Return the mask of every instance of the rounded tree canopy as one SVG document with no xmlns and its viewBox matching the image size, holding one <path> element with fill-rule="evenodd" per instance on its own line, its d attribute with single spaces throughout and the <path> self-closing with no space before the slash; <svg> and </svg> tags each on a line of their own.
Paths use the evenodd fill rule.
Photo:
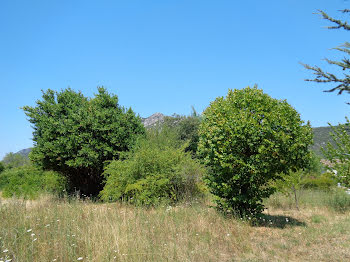
<svg viewBox="0 0 350 262">
<path fill-rule="evenodd" d="M 272 98 L 256 87 L 252 88 L 248 87 L 240 90 L 229 90 L 227 96 L 218 98 L 204 111 L 199 133 L 200 138 L 198 150 L 204 161 L 211 169 L 211 174 L 207 177 L 208 184 L 213 194 L 229 202 L 228 206 L 240 209 L 245 207 L 240 206 L 238 202 L 245 202 L 244 206 L 254 213 L 255 208 L 249 205 L 260 202 L 263 197 L 267 197 L 272 193 L 272 189 L 267 187 L 267 182 L 278 177 L 281 173 L 299 169 L 308 165 L 310 156 L 308 148 L 312 141 L 312 134 L 310 124 L 305 125 L 297 111 L 284 100 L 278 100 Z"/>
<path fill-rule="evenodd" d="M 126 109 L 118 104 L 118 97 L 107 92 L 105 88 L 100 87 L 94 98 L 87 98 L 80 92 L 76 92 L 70 88 L 57 92 L 50 89 L 43 93 L 42 101 L 37 101 L 35 107 L 26 106 L 23 108 L 34 128 L 33 137 L 34 147 L 30 155 L 33 162 L 44 168 L 61 172 L 67 176 L 73 190 L 79 190 L 85 194 L 97 194 L 102 188 L 102 176 L 104 161 L 118 159 L 120 152 L 129 150 L 139 134 L 143 134 L 145 131 L 140 118 L 130 109 Z"/>
</svg>

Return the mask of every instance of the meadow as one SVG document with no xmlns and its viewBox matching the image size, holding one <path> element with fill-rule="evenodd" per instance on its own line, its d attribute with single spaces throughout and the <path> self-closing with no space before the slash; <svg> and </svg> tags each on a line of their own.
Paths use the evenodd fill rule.
<svg viewBox="0 0 350 262">
<path fill-rule="evenodd" d="M 208 198 L 182 202 L 175 206 L 161 206 L 150 208 L 143 208 L 121 203 L 103 203 L 75 198 L 58 198 L 48 195 L 43 195 L 37 200 L 1 199 L 0 208 L 0 261 L 145 261 L 350 261 L 350 197 L 339 191 L 326 192 L 309 190 L 300 192 L 300 210 L 295 210 L 293 199 L 280 194 L 272 195 L 265 203 L 267 208 L 257 221 L 243 220 L 232 217 L 225 217 L 210 206 L 212 202 Z"/>
</svg>

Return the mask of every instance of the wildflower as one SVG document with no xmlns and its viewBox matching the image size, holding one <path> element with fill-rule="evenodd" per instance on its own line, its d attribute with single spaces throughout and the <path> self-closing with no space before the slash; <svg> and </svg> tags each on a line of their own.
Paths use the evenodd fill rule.
<svg viewBox="0 0 350 262">
<path fill-rule="evenodd" d="M 35 238 L 34 237 L 33 242 L 37 240 L 37 238 Z"/>
<path fill-rule="evenodd" d="M 45 227 L 49 227 L 50 225 L 51 224 L 47 224 L 46 226 L 45 224 Z"/>
<path fill-rule="evenodd" d="M 13 260 L 11 259 L 6 259 L 5 262 L 11 262 Z"/>
<path fill-rule="evenodd" d="M 286 220 L 287 224 L 289 221 L 289 219 L 287 217 Z"/>
<path fill-rule="evenodd" d="M 79 261 L 83 260 L 83 257 L 80 257 L 76 259 Z"/>
<path fill-rule="evenodd" d="M 2 253 L 7 253 L 8 251 L 8 249 L 6 249 L 2 251 L 4 252 Z"/>
<path fill-rule="evenodd" d="M 32 229 L 28 229 L 27 231 L 28 233 L 32 231 Z"/>
<path fill-rule="evenodd" d="M 229 232 L 228 234 L 227 232 L 227 236 L 230 236 Z"/>
<path fill-rule="evenodd" d="M 59 222 L 61 220 L 58 219 L 55 221 Z"/>
<path fill-rule="evenodd" d="M 35 236 L 35 233 L 33 233 L 32 232 L 31 237 Z"/>
</svg>

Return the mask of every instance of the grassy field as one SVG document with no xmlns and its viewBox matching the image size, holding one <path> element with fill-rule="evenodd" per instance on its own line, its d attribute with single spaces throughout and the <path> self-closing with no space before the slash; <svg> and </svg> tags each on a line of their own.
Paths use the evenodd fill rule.
<svg viewBox="0 0 350 262">
<path fill-rule="evenodd" d="M 300 211 L 294 209 L 291 199 L 275 194 L 266 203 L 268 208 L 257 224 L 252 226 L 249 222 L 231 218 L 225 218 L 209 207 L 210 202 L 202 200 L 189 203 L 183 203 L 178 206 L 166 206 L 148 209 L 134 207 L 115 203 L 107 204 L 65 199 L 57 199 L 47 196 L 35 201 L 1 200 L 0 207 L 0 261 L 137 261 L 350 261 L 350 212 L 345 210 L 337 210 L 339 205 L 332 195 L 320 192 L 304 192 L 300 198 Z"/>
</svg>

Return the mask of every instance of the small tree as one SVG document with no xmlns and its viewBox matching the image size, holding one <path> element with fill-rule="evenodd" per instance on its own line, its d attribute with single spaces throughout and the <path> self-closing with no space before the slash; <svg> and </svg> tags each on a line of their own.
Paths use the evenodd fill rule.
<svg viewBox="0 0 350 262">
<path fill-rule="evenodd" d="M 341 124 L 335 127 L 331 126 L 333 132 L 330 134 L 334 143 L 328 143 L 326 147 L 322 149 L 324 156 L 330 161 L 330 165 L 328 165 L 328 169 L 332 172 L 336 170 L 335 178 L 336 178 L 338 182 L 345 186 L 350 187 L 350 137 L 349 133 L 350 129 L 350 122 L 348 118 L 346 118 L 346 124 Z"/>
<path fill-rule="evenodd" d="M 76 92 L 71 89 L 66 89 L 60 92 L 56 92 L 50 89 L 43 93 L 42 101 L 38 101 L 35 107 L 26 106 L 23 108 L 34 128 L 33 136 L 34 144 L 30 157 L 33 162 L 45 169 L 59 171 L 67 177 L 71 190 L 79 190 L 82 194 L 97 195 L 102 188 L 102 174 L 105 161 L 119 158 L 119 153 L 130 149 L 138 135 L 144 133 L 144 128 L 140 120 L 131 109 L 127 110 L 119 105 L 117 96 L 109 94 L 102 86 L 93 99 L 84 97 L 81 92 Z"/>
<path fill-rule="evenodd" d="M 206 178 L 207 183 L 210 190 L 216 198 L 218 208 L 226 212 L 234 212 L 241 216 L 256 215 L 263 210 L 262 200 L 274 193 L 274 188 L 269 185 L 269 181 L 280 177 L 280 174 L 295 171 L 308 165 L 310 156 L 308 147 L 312 141 L 312 132 L 309 124 L 304 125 L 298 113 L 284 100 L 277 100 L 270 97 L 261 90 L 249 87 L 241 90 L 229 90 L 227 97 L 218 97 L 205 111 L 199 133 L 200 138 L 198 150 L 204 161 L 211 169 Z"/>
</svg>

